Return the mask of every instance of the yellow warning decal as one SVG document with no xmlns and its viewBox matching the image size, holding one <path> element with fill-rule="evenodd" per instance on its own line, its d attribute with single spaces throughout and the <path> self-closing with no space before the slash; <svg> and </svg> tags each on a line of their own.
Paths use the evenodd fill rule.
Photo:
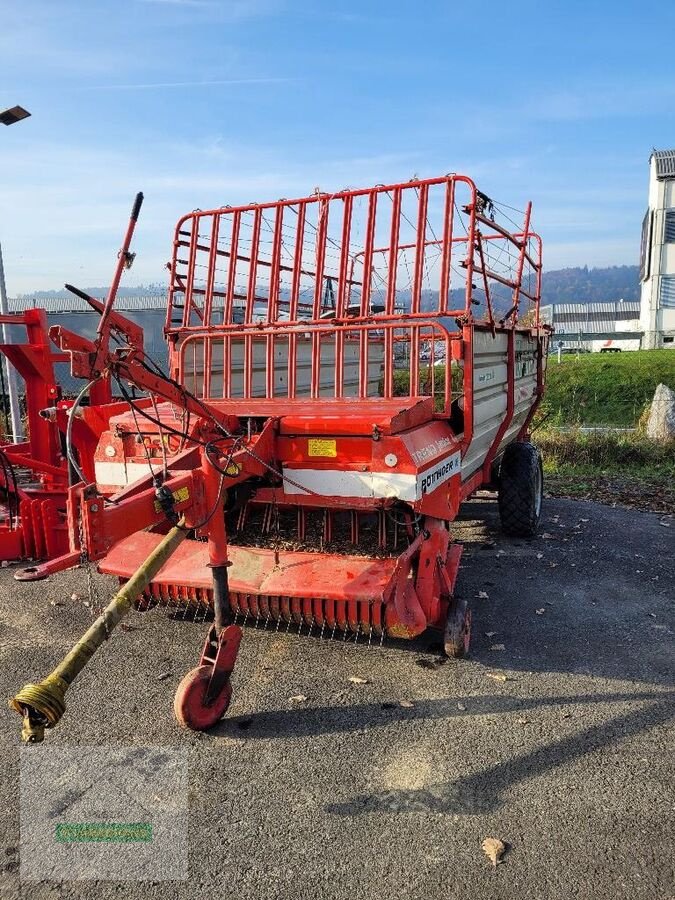
<svg viewBox="0 0 675 900">
<path fill-rule="evenodd" d="M 185 486 L 173 492 L 173 499 L 176 504 L 181 503 L 189 499 L 190 495 L 189 487 Z M 154 505 L 155 512 L 158 513 L 162 512 L 162 508 L 160 502 L 155 500 Z"/>
<path fill-rule="evenodd" d="M 337 457 L 336 440 L 326 439 L 308 439 L 308 455 L 311 457 Z"/>
</svg>

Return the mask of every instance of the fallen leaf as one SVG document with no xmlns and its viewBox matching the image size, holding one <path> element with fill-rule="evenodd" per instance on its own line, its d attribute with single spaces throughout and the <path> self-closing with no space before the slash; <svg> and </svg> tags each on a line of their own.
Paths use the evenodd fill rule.
<svg viewBox="0 0 675 900">
<path fill-rule="evenodd" d="M 399 702 L 399 706 L 403 708 L 414 708 L 414 704 L 412 701 L 408 700 L 400 700 Z"/>
<path fill-rule="evenodd" d="M 489 599 L 489 596 L 487 592 L 483 591 L 479 591 L 477 595 L 478 599 Z"/>
<path fill-rule="evenodd" d="M 497 643 L 499 644 L 494 644 L 490 646 L 490 650 L 493 651 L 502 651 L 506 649 L 504 644 L 502 643 Z"/>
<path fill-rule="evenodd" d="M 306 695 L 299 694 L 290 697 L 289 700 L 291 702 L 301 703 L 306 701 L 308 699 Z"/>
<path fill-rule="evenodd" d="M 486 673 L 487 677 L 498 682 L 504 683 L 509 679 L 506 675 L 499 673 Z"/>
<path fill-rule="evenodd" d="M 537 615 L 543 615 L 545 612 L 545 608 L 540 608 L 535 611 Z"/>
<path fill-rule="evenodd" d="M 458 702 L 457 705 L 458 710 L 462 711 L 466 711 L 466 706 L 460 702 Z"/>
<path fill-rule="evenodd" d="M 358 676 L 349 676 L 349 682 L 353 684 L 362 685 L 369 683 L 369 679 Z"/>
<path fill-rule="evenodd" d="M 538 559 L 542 559 L 544 555 L 544 554 L 540 552 L 536 554 L 536 558 Z"/>
<path fill-rule="evenodd" d="M 495 867 L 500 863 L 506 850 L 505 844 L 499 839 L 490 837 L 485 839 L 481 845 L 482 850 Z"/>
<path fill-rule="evenodd" d="M 70 599 L 73 601 L 78 601 L 81 599 L 80 595 L 76 593 L 72 593 Z"/>
</svg>

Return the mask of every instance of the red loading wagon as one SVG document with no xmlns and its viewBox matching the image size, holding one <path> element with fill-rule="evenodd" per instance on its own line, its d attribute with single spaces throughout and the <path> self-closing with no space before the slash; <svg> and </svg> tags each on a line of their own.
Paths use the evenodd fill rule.
<svg viewBox="0 0 675 900">
<path fill-rule="evenodd" d="M 453 542 L 451 525 L 462 502 L 482 486 L 498 484 L 502 524 L 510 533 L 531 534 L 536 529 L 542 498 L 541 459 L 528 438 L 528 428 L 543 391 L 549 329 L 540 323 L 541 241 L 531 229 L 529 203 L 519 226 L 465 176 L 451 176 L 188 214 L 176 226 L 165 331 L 171 360 L 168 379 L 143 352 L 141 332 L 112 312 L 113 288 L 94 343 L 56 327 L 51 337 L 72 356 L 73 374 L 93 380 L 110 373 L 131 405 L 129 411 L 112 419 L 95 452 L 96 483 L 70 488 L 71 539 L 105 572 L 129 580 L 151 555 L 154 567 L 135 599 L 144 608 L 158 603 L 213 607 L 215 618 L 198 668 L 184 678 L 174 705 L 180 722 L 206 728 L 223 715 L 231 695 L 230 678 L 244 623 L 283 623 L 324 635 L 412 638 L 429 628 L 443 629 L 447 654 L 459 656 L 469 647 L 470 611 L 453 594 L 462 547 Z M 179 545 L 159 567 L 154 564 L 169 527 L 182 529 Z M 128 386 L 149 392 L 153 403 L 139 406 Z M 117 269 L 127 260 L 136 207 Z"/>
</svg>

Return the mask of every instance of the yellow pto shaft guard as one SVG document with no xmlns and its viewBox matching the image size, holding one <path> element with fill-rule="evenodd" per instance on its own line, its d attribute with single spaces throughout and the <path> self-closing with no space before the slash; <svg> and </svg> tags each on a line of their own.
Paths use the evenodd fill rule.
<svg viewBox="0 0 675 900">
<path fill-rule="evenodd" d="M 138 569 L 116 594 L 106 608 L 48 677 L 38 684 L 26 684 L 8 704 L 23 717 L 22 740 L 27 743 L 41 742 L 44 738 L 44 729 L 54 727 L 65 712 L 65 692 L 120 621 L 127 614 L 134 602 L 145 590 L 164 564 L 186 537 L 187 533 L 183 520 L 172 528 Z"/>
</svg>

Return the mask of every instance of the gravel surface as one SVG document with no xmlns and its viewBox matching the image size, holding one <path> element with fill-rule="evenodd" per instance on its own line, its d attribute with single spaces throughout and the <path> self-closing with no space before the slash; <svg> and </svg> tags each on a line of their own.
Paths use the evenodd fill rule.
<svg viewBox="0 0 675 900">
<path fill-rule="evenodd" d="M 206 626 L 172 619 L 162 609 L 130 616 L 131 630 L 118 630 L 69 692 L 67 714 L 45 740 L 51 745 L 186 747 L 189 755 L 189 880 L 181 882 L 19 881 L 19 718 L 5 708 L 0 733 L 4 763 L 0 815 L 3 839 L 1 898 L 354 898 L 511 898 L 539 900 L 566 898 L 675 898 L 674 700 L 675 519 L 572 500 L 547 500 L 541 535 L 534 541 L 507 540 L 498 532 L 495 503 L 483 498 L 466 505 L 456 532 L 466 545 L 458 591 L 472 603 L 474 622 L 471 658 L 440 664 L 433 634 L 417 642 L 368 647 L 289 634 L 246 630 L 234 681 L 235 694 L 228 718 L 209 734 L 181 732 L 171 714 L 172 695 L 182 675 L 196 664 Z M 74 594 L 84 595 L 84 572 L 69 572 L 42 583 L 18 585 L 9 570 L 0 571 L 2 692 L 6 698 L 27 681 L 43 677 L 89 623 L 91 613 Z M 494 868 L 480 850 L 485 837 L 499 838 L 508 846 L 502 864 Z M 114 582 L 97 577 L 102 596 L 110 596 Z M 369 679 L 367 684 L 350 684 L 350 675 Z"/>
</svg>

